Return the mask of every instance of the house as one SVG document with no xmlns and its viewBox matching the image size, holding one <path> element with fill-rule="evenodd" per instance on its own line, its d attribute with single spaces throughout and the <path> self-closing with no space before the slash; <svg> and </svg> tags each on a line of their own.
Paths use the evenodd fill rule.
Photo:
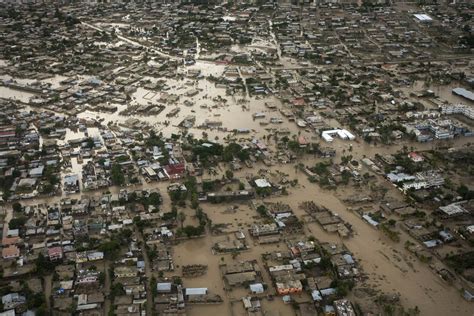
<svg viewBox="0 0 474 316">
<path fill-rule="evenodd" d="M 104 257 L 104 253 L 99 251 L 92 251 L 87 254 L 87 257 L 88 261 L 93 261 L 102 260 Z"/>
<path fill-rule="evenodd" d="M 408 154 L 408 158 L 410 158 L 413 162 L 418 163 L 418 162 L 422 162 L 424 161 L 424 157 L 421 155 L 415 152 L 411 152 Z"/>
<path fill-rule="evenodd" d="M 172 287 L 172 283 L 168 282 L 163 282 L 165 283 L 157 283 L 157 293 L 171 293 Z"/>
<path fill-rule="evenodd" d="M 403 173 L 388 173 L 386 176 L 389 181 L 393 183 L 399 183 L 407 181 L 411 181 L 416 180 L 416 177 L 412 175 L 410 175 Z"/>
<path fill-rule="evenodd" d="M 54 261 L 59 260 L 63 258 L 63 251 L 62 247 L 51 247 L 53 248 L 48 248 L 48 256 L 51 261 Z"/>
<path fill-rule="evenodd" d="M 45 166 L 38 166 L 38 167 L 30 169 L 29 174 L 30 177 L 35 178 L 41 177 L 43 175 L 44 167 Z"/>
<path fill-rule="evenodd" d="M 189 297 L 196 296 L 200 296 L 205 295 L 208 293 L 208 289 L 206 288 L 186 288 L 185 291 L 185 296 L 189 298 Z"/>
<path fill-rule="evenodd" d="M 282 282 L 278 282 L 275 284 L 277 291 L 278 295 L 286 295 L 290 294 L 301 293 L 303 290 L 303 286 L 300 280 L 291 280 L 293 281 Z"/>
<path fill-rule="evenodd" d="M 235 286 L 245 284 L 251 282 L 255 282 L 256 280 L 257 275 L 255 271 L 250 271 L 246 272 L 234 273 L 224 275 L 224 278 L 229 286 Z"/>
<path fill-rule="evenodd" d="M 264 292 L 264 287 L 262 283 L 253 283 L 255 284 L 250 284 L 250 286 L 249 287 L 252 294 L 260 294 Z"/>
<path fill-rule="evenodd" d="M 254 224 L 250 230 L 251 235 L 256 237 L 261 236 L 268 235 L 279 234 L 279 229 L 276 223 L 271 223 L 269 224 Z"/>
<path fill-rule="evenodd" d="M 356 316 L 355 310 L 354 309 L 350 301 L 346 299 L 341 299 L 333 302 L 333 303 L 336 313 L 337 316 Z"/>
<path fill-rule="evenodd" d="M 354 140 L 355 136 L 351 133 L 348 131 L 344 129 L 336 129 L 334 130 L 327 130 L 322 132 L 321 137 L 327 142 L 331 142 L 334 140 L 334 136 L 336 136 L 336 135 L 340 138 L 344 140 Z"/>
<path fill-rule="evenodd" d="M 18 187 L 24 189 L 31 189 L 34 187 L 35 187 L 37 180 L 33 178 L 22 178 L 24 179 L 20 179 L 20 180 L 18 183 Z"/>
<path fill-rule="evenodd" d="M 301 135 L 298 138 L 298 143 L 300 148 L 306 148 L 308 146 L 308 142 L 305 136 Z"/>
<path fill-rule="evenodd" d="M 14 245 L 11 245 L 7 247 L 2 249 L 2 258 L 5 259 L 11 259 L 18 258 L 20 255 L 20 251 L 18 247 Z"/>
<path fill-rule="evenodd" d="M 256 179 L 255 181 L 255 185 L 259 188 L 271 188 L 271 184 L 266 179 L 262 178 L 260 179 Z"/>
<path fill-rule="evenodd" d="M 453 217 L 468 213 L 468 211 L 460 204 L 462 203 L 453 203 L 446 206 L 443 206 L 439 207 L 439 209 L 443 214 L 444 215 L 449 217 Z"/>
<path fill-rule="evenodd" d="M 138 275 L 138 270 L 136 266 L 119 266 L 114 269 L 114 273 L 115 277 L 119 278 L 124 277 L 134 277 Z"/>
<path fill-rule="evenodd" d="M 167 174 L 170 179 L 179 179 L 183 177 L 185 173 L 186 170 L 185 165 L 184 163 L 180 163 L 176 164 L 171 164 L 164 167 L 164 170 Z"/>
<path fill-rule="evenodd" d="M 243 297 L 242 299 L 244 306 L 244 308 L 248 311 L 248 315 L 257 315 L 259 314 L 254 314 L 254 312 L 260 311 L 261 305 L 260 301 L 257 299 L 250 297 Z"/>
<path fill-rule="evenodd" d="M 295 98 L 297 99 L 293 99 L 292 102 L 293 106 L 298 107 L 304 107 L 306 104 L 305 100 L 303 99 L 305 98 Z"/>
<path fill-rule="evenodd" d="M 22 304 L 26 303 L 26 298 L 18 293 L 12 293 L 2 296 L 2 302 L 4 310 L 6 310 L 13 309 Z"/>
</svg>

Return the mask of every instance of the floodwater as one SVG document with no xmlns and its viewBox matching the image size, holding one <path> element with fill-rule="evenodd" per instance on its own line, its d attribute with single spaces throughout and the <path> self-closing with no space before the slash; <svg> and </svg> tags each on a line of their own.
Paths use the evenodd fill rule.
<svg viewBox="0 0 474 316">
<path fill-rule="evenodd" d="M 373 229 L 348 209 L 339 199 L 335 191 L 326 191 L 308 182 L 307 177 L 290 165 L 268 167 L 257 163 L 255 171 L 261 168 L 273 172 L 280 171 L 288 174 L 290 179 L 298 179 L 299 187 L 289 190 L 291 195 L 271 199 L 289 204 L 300 219 L 306 214 L 298 206 L 301 201 L 312 200 L 335 212 L 345 221 L 353 225 L 356 234 L 352 239 L 342 240 L 336 235 L 326 233 L 317 223 L 307 223 L 307 233 L 323 242 L 344 243 L 353 253 L 368 277 L 367 286 L 389 293 L 400 293 L 404 307 L 419 307 L 423 315 L 472 315 L 472 306 L 463 299 L 455 288 L 444 283 L 430 271 L 429 267 L 406 255 L 403 245 L 406 236 L 402 236 L 402 242 L 395 244 L 383 236 L 381 232 Z M 277 111 L 268 109 L 265 104 L 275 104 L 279 110 L 286 106 L 275 96 L 248 97 L 241 91 L 229 96 L 224 88 L 217 88 L 214 83 L 206 79 L 196 79 L 185 76 L 191 70 L 201 70 L 201 75 L 221 77 L 227 66 L 201 61 L 192 66 L 179 68 L 178 72 L 184 75 L 182 79 L 166 79 L 166 89 L 153 91 L 140 87 L 132 96 L 131 104 L 147 104 L 164 105 L 165 109 L 157 115 L 141 115 L 137 114 L 125 116 L 118 114 L 128 105 L 120 105 L 117 113 L 106 113 L 87 111 L 78 114 L 79 118 L 103 118 L 105 123 L 123 123 L 131 117 L 148 123 L 166 136 L 177 132 L 177 126 L 188 116 L 195 116 L 195 126 L 188 131 L 200 137 L 204 130 L 211 139 L 226 137 L 225 131 L 196 128 L 207 121 L 219 121 L 229 134 L 233 129 L 247 129 L 252 132 L 245 137 L 260 137 L 273 133 L 266 128 L 287 129 L 292 133 L 304 135 L 311 139 L 317 137 L 313 131 L 300 129 Z M 287 249 L 283 243 L 272 245 L 256 245 L 247 237 L 250 248 L 233 259 L 231 255 L 214 255 L 211 251 L 212 244 L 226 237 L 208 235 L 202 238 L 184 241 L 173 248 L 173 257 L 177 271 L 184 264 L 208 264 L 208 272 L 205 276 L 183 280 L 186 287 L 208 287 L 211 293 L 220 295 L 224 300 L 224 304 L 203 306 L 196 305 L 189 308 L 189 315 L 226 315 L 233 311 L 237 314 L 244 314 L 240 303 L 230 304 L 248 293 L 246 289 L 238 289 L 225 293 L 223 282 L 219 273 L 219 264 L 256 259 L 263 271 L 262 252 Z M 243 229 L 246 233 L 249 226 L 254 223 L 256 212 L 241 204 L 235 213 L 225 211 L 228 205 L 222 204 L 217 205 L 203 204 L 203 208 L 214 224 L 229 223 L 231 230 Z M 418 149 L 431 149 L 443 143 L 413 144 L 397 144 L 389 147 L 369 145 L 361 141 L 347 142 L 336 139 L 331 146 L 337 149 L 336 161 L 341 156 L 344 149 L 348 155 L 352 143 L 351 155 L 357 159 L 383 152 L 390 153 L 399 150 L 403 145 L 412 146 Z M 280 315 L 289 315 L 293 313 L 291 306 L 285 304 L 277 297 L 274 302 L 262 301 L 264 310 Z M 0 96 L 26 102 L 34 95 L 0 86 Z M 455 103 L 461 102 L 457 96 L 452 95 L 450 86 L 428 87 L 443 99 Z M 72 139 L 84 137 L 84 133 L 69 131 L 60 145 Z M 282 124 L 261 126 L 260 122 L 267 122 L 273 117 L 284 119 Z M 81 174 L 82 166 L 73 157 L 71 172 Z M 175 95 L 180 97 L 175 104 L 167 103 L 162 99 L 168 95 Z M 166 192 L 166 183 L 144 185 Z M 457 146 L 463 146 L 469 142 L 469 138 L 462 138 L 452 142 Z M 191 210 L 187 209 L 187 224 L 195 224 Z M 254 120 L 251 115 L 258 112 L 266 113 L 264 119 Z M 426 88 L 417 83 L 409 91 L 418 91 Z M 62 78 L 56 77 L 48 80 L 55 87 Z M 173 117 L 166 116 L 178 106 L 181 110 Z M 100 131 L 89 128 L 89 136 L 97 135 Z M 241 170 L 235 176 L 246 176 L 249 170 Z M 310 301 L 306 294 L 294 299 Z M 315 162 L 314 157 L 301 161 L 310 164 Z M 264 281 L 270 285 L 270 277 L 264 272 Z M 327 124 L 339 126 L 338 121 L 328 120 Z M 166 208 L 170 206 L 168 196 L 164 194 Z M 266 144 L 273 148 L 275 143 L 267 139 Z M 88 195 L 98 195 L 102 191 L 96 191 Z M 117 192 L 119 188 L 109 188 L 113 192 Z M 157 79 L 144 77 L 152 81 Z M 166 273 L 170 276 L 176 273 Z"/>
<path fill-rule="evenodd" d="M 324 190 L 309 182 L 306 177 L 292 165 L 278 166 L 269 168 L 258 164 L 254 168 L 264 168 L 272 172 L 278 171 L 287 174 L 289 179 L 298 179 L 299 185 L 289 191 L 291 195 L 266 199 L 271 202 L 282 202 L 290 205 L 297 216 L 301 219 L 306 213 L 297 206 L 303 201 L 312 200 L 336 213 L 345 221 L 353 225 L 355 235 L 349 239 L 342 239 L 336 234 L 327 233 L 315 222 L 306 223 L 306 234 L 315 236 L 320 242 L 344 243 L 354 255 L 368 279 L 359 285 L 385 293 L 401 295 L 401 303 L 407 308 L 418 306 L 422 315 L 446 315 L 452 313 L 456 315 L 472 315 L 472 306 L 463 299 L 456 288 L 445 283 L 430 270 L 429 266 L 420 262 L 412 256 L 407 254 L 403 243 L 410 238 L 402 233 L 400 243 L 392 242 L 380 232 L 370 226 L 354 213 L 347 210 L 348 205 L 344 205 L 336 194 L 340 193 L 344 196 L 356 193 L 350 188 L 338 192 Z M 215 255 L 210 251 L 213 244 L 232 235 L 232 231 L 242 230 L 248 235 L 247 231 L 250 225 L 259 220 L 255 211 L 245 204 L 235 203 L 236 209 L 232 212 L 229 207 L 235 204 L 207 204 L 200 204 L 214 224 L 226 223 L 231 225 L 227 228 L 226 234 L 185 241 L 174 247 L 174 259 L 178 272 L 183 264 L 208 264 L 208 272 L 205 276 L 183 280 L 185 286 L 208 287 L 211 293 L 218 294 L 224 299 L 224 304 L 208 306 L 193 306 L 190 311 L 190 315 L 205 315 L 211 310 L 222 315 L 228 314 L 229 308 L 240 314 L 240 303 L 230 304 L 248 294 L 245 289 L 236 289 L 230 292 L 224 292 L 223 283 L 219 272 L 219 264 L 257 259 L 259 266 L 264 267 L 260 254 L 272 251 L 284 251 L 288 249 L 283 243 L 272 245 L 257 245 L 247 236 L 246 240 L 250 247 L 249 251 L 242 252 L 234 259 L 229 255 Z M 285 315 L 291 314 L 292 310 L 277 297 L 274 302 L 263 301 L 264 309 Z M 239 178 L 247 175 L 248 169 L 233 173 Z M 304 296 L 294 298 L 298 301 L 307 301 L 311 299 Z M 264 272 L 264 282 L 271 284 L 268 274 Z"/>
<path fill-rule="evenodd" d="M 35 96 L 36 96 L 36 94 L 18 90 L 17 89 L 13 89 L 8 87 L 0 86 L 0 98 L 15 100 L 19 101 L 23 103 L 29 103 L 30 99 Z"/>
<path fill-rule="evenodd" d="M 188 311 L 188 315 L 207 315 L 212 312 L 221 315 L 230 315 L 233 311 L 234 315 L 246 315 L 241 298 L 251 294 L 248 289 L 241 287 L 236 287 L 229 291 L 225 291 L 223 280 L 220 273 L 219 266 L 223 264 L 235 264 L 243 261 L 256 260 L 262 273 L 263 282 L 269 285 L 268 294 L 274 294 L 269 274 L 265 271 L 262 259 L 262 253 L 277 251 L 286 251 L 287 247 L 282 243 L 270 245 L 260 245 L 254 244 L 248 235 L 247 229 L 254 223 L 256 212 L 244 204 L 239 204 L 239 209 L 234 213 L 227 211 L 228 205 L 220 204 L 216 205 L 208 204 L 201 205 L 214 224 L 233 223 L 229 233 L 215 236 L 209 234 L 205 237 L 182 242 L 173 248 L 173 257 L 176 269 L 180 271 L 182 265 L 195 264 L 201 264 L 208 265 L 207 275 L 193 278 L 183 278 L 184 287 L 207 287 L 210 293 L 220 295 L 224 303 L 217 305 L 192 305 Z M 232 237 L 232 231 L 243 230 L 250 249 L 240 253 L 234 258 L 229 254 L 213 254 L 211 248 L 214 243 Z M 262 299 L 263 310 L 274 315 L 289 315 L 293 312 L 291 305 L 285 305 L 279 296 L 272 302 Z M 303 294 L 294 298 L 300 302 L 309 300 L 308 294 Z"/>
<path fill-rule="evenodd" d="M 298 178 L 300 186 L 292 191 L 289 197 L 283 197 L 271 200 L 285 202 L 291 206 L 296 214 L 301 217 L 306 213 L 297 207 L 301 201 L 312 200 L 338 214 L 343 220 L 352 224 L 355 231 L 355 236 L 346 240 L 341 240 L 335 235 L 326 233 L 317 223 L 307 223 L 311 234 L 321 241 L 336 242 L 342 242 L 354 253 L 355 257 L 360 263 L 364 272 L 368 274 L 369 278 L 368 285 L 387 293 L 401 293 L 401 303 L 406 307 L 419 307 L 423 315 L 446 315 L 454 312 L 457 315 L 472 315 L 472 305 L 463 299 L 458 290 L 442 281 L 429 269 L 428 265 L 420 263 L 417 259 L 412 258 L 399 262 L 392 256 L 396 254 L 402 258 L 406 251 L 403 246 L 405 238 L 399 243 L 393 243 L 380 232 L 372 228 L 353 212 L 348 211 L 346 206 L 334 195 L 333 191 L 324 190 L 309 182 L 301 172 L 296 173 L 292 165 L 283 169 L 280 165 L 279 170 L 290 175 L 289 179 Z"/>
<path fill-rule="evenodd" d="M 137 114 L 124 116 L 118 113 L 126 106 L 121 106 L 119 111 L 112 113 L 99 113 L 88 111 L 78 114 L 80 118 L 99 118 L 104 119 L 104 124 L 113 123 L 123 123 L 130 118 L 135 118 L 148 123 L 157 130 L 168 136 L 176 132 L 178 126 L 187 116 L 195 116 L 195 126 L 188 131 L 200 136 L 203 130 L 195 128 L 208 121 L 219 122 L 230 132 L 235 129 L 247 129 L 257 133 L 263 131 L 259 120 L 252 120 L 252 113 L 263 112 L 267 114 L 268 119 L 274 115 L 281 118 L 280 114 L 267 108 L 264 103 L 271 103 L 281 107 L 281 103 L 275 96 L 263 97 L 245 97 L 240 93 L 233 95 L 227 95 L 225 88 L 217 88 L 214 83 L 204 79 L 185 78 L 181 80 L 171 79 L 166 80 L 166 89 L 162 91 L 154 91 L 139 87 L 132 97 L 131 105 L 138 104 L 142 105 L 149 104 L 162 105 L 166 108 L 159 114 L 146 116 Z M 204 62 L 198 62 L 194 65 L 180 70 L 180 72 L 185 74 L 190 70 L 200 70 L 203 76 L 212 76 L 220 77 L 225 70 L 226 66 L 212 64 Z M 175 95 L 180 97 L 176 103 L 163 103 L 160 99 L 167 95 Z M 223 136 L 222 132 L 205 130 L 212 137 L 219 135 Z M 173 117 L 166 116 L 177 107 L 181 110 Z M 156 79 L 145 77 L 143 78 L 156 83 Z M 195 91 L 196 95 L 185 95 L 190 91 Z M 189 101 L 188 105 L 183 104 Z M 166 120 L 170 124 L 165 124 Z"/>
<path fill-rule="evenodd" d="M 452 89 L 463 86 L 455 82 L 447 85 L 431 84 L 424 83 L 426 82 L 422 80 L 416 81 L 410 86 L 400 88 L 400 90 L 404 92 L 407 96 L 412 92 L 419 92 L 427 90 L 430 90 L 434 92 L 436 97 L 438 97 L 441 101 L 445 101 L 451 104 L 469 104 L 469 100 L 462 97 L 456 95 L 452 93 Z"/>
</svg>

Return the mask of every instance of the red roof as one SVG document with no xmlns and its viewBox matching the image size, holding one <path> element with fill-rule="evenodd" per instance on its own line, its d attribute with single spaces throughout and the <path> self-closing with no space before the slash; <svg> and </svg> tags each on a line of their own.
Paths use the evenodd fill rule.
<svg viewBox="0 0 474 316">
<path fill-rule="evenodd" d="M 292 101 L 293 105 L 298 106 L 304 106 L 306 103 L 304 99 L 302 98 L 298 98 L 296 99 L 295 99 Z"/>
<path fill-rule="evenodd" d="M 308 143 L 308 142 L 305 136 L 301 135 L 298 138 L 298 143 L 301 145 L 307 145 Z"/>
<path fill-rule="evenodd" d="M 424 160 L 424 157 L 421 155 L 415 152 L 410 152 L 408 155 L 411 159 L 417 161 L 417 160 L 421 161 Z"/>
<path fill-rule="evenodd" d="M 6 237 L 3 237 L 2 241 L 2 245 L 5 246 L 16 244 L 19 240 L 19 237 L 10 237 L 4 236 Z"/>
<path fill-rule="evenodd" d="M 165 166 L 166 173 L 167 172 L 170 176 L 172 175 L 181 174 L 185 172 L 185 165 L 184 163 L 180 163 L 178 164 L 169 165 Z"/>
<path fill-rule="evenodd" d="M 2 257 L 5 258 L 10 258 L 19 257 L 20 253 L 20 252 L 19 248 L 13 245 L 10 246 L 2 249 Z"/>
<path fill-rule="evenodd" d="M 14 131 L 0 131 L 0 137 L 14 137 L 16 136 L 16 132 Z"/>
<path fill-rule="evenodd" d="M 48 248 L 48 254 L 50 257 L 53 256 L 61 255 L 62 253 L 62 248 L 60 247 L 51 247 L 53 248 Z"/>
</svg>

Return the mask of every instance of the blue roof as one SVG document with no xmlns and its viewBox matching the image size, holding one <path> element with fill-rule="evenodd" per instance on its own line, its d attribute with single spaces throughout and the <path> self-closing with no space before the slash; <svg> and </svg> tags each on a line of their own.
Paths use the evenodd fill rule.
<svg viewBox="0 0 474 316">
<path fill-rule="evenodd" d="M 157 291 L 160 292 L 169 292 L 171 291 L 172 283 L 168 282 L 164 283 L 157 283 Z"/>
<path fill-rule="evenodd" d="M 354 264 L 354 261 L 351 255 L 349 254 L 344 254 L 343 257 L 347 264 Z"/>
<path fill-rule="evenodd" d="M 203 295 L 207 294 L 208 289 L 206 288 L 186 288 L 185 291 L 185 295 Z"/>
<path fill-rule="evenodd" d="M 251 292 L 256 293 L 262 293 L 264 292 L 264 288 L 262 284 L 260 283 L 256 283 L 254 284 L 250 284 L 250 288 Z"/>
</svg>

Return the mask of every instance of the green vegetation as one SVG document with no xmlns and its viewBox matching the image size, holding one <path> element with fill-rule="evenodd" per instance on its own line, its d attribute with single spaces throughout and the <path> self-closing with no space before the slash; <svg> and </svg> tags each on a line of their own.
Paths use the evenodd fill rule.
<svg viewBox="0 0 474 316">
<path fill-rule="evenodd" d="M 355 285 L 355 284 L 354 280 L 344 280 L 336 279 L 331 283 L 331 287 L 335 288 L 336 290 L 336 295 L 340 298 L 346 297 L 348 293 L 352 290 Z"/>
<path fill-rule="evenodd" d="M 272 188 L 270 187 L 257 187 L 255 192 L 256 192 L 257 195 L 262 197 L 269 196 L 272 192 Z"/>
<path fill-rule="evenodd" d="M 222 160 L 227 162 L 231 161 L 236 157 L 242 161 L 249 159 L 249 153 L 247 149 L 243 149 L 241 145 L 235 143 L 231 143 L 223 149 L 222 158 Z"/>
<path fill-rule="evenodd" d="M 256 210 L 257 210 L 257 211 L 261 217 L 268 217 L 267 208 L 266 209 L 265 205 L 259 205 Z"/>
<path fill-rule="evenodd" d="M 465 253 L 456 255 L 447 255 L 446 260 L 449 266 L 453 268 L 457 273 L 462 274 L 463 274 L 465 270 L 472 269 L 474 266 L 474 251 L 473 251 Z M 474 282 L 474 278 L 471 276 L 472 277 L 466 277 L 472 282 Z"/>
<path fill-rule="evenodd" d="M 164 221 L 168 221 L 176 219 L 178 213 L 176 207 L 172 207 L 171 211 L 163 214 L 162 218 Z"/>
<path fill-rule="evenodd" d="M 462 185 L 459 186 L 456 191 L 462 198 L 462 199 L 467 200 L 474 199 L 474 191 L 469 189 L 468 187 L 462 184 Z"/>
<path fill-rule="evenodd" d="M 404 153 L 400 153 L 400 154 L 395 155 L 395 164 L 404 168 L 407 173 L 412 174 L 422 171 L 422 164 L 418 163 L 416 163 L 412 160 Z"/>
<path fill-rule="evenodd" d="M 114 283 L 111 287 L 110 291 L 110 295 L 112 300 L 113 301 L 115 297 L 125 295 L 126 293 L 122 284 L 120 283 Z"/>
<path fill-rule="evenodd" d="M 21 204 L 18 202 L 16 202 L 12 204 L 13 211 L 17 213 L 22 212 L 23 209 Z"/>
<path fill-rule="evenodd" d="M 104 252 L 105 257 L 109 259 L 113 259 L 117 258 L 121 248 L 129 244 L 133 232 L 129 229 L 124 229 L 119 232 L 112 235 L 110 240 L 102 242 L 98 247 L 98 250 Z"/>
<path fill-rule="evenodd" d="M 206 142 L 212 144 L 212 146 L 203 146 L 204 140 L 199 140 L 201 141 L 196 141 L 192 144 L 191 148 L 193 155 L 193 161 L 199 161 L 204 167 L 208 167 L 212 166 L 214 162 L 220 161 L 229 162 L 236 158 L 240 159 L 242 161 L 248 160 L 250 156 L 248 149 L 245 149 L 240 145 L 236 143 L 231 143 L 225 147 L 221 144 Z"/>
<path fill-rule="evenodd" d="M 309 170 L 319 175 L 320 176 L 325 176 L 329 175 L 329 169 L 330 163 L 324 162 L 319 162 L 313 167 Z"/>
<path fill-rule="evenodd" d="M 400 233 L 391 229 L 389 225 L 385 223 L 383 223 L 379 225 L 379 226 L 384 233 L 393 241 L 396 242 L 400 242 Z"/>
<path fill-rule="evenodd" d="M 50 261 L 49 261 L 41 252 L 35 262 L 36 269 L 36 273 L 41 276 L 52 273 L 54 269 L 55 265 Z"/>
<path fill-rule="evenodd" d="M 216 181 L 208 180 L 202 182 L 202 188 L 204 192 L 210 192 L 214 190 L 216 186 Z"/>
<path fill-rule="evenodd" d="M 200 226 L 194 227 L 196 226 L 188 225 L 181 229 L 178 229 L 177 234 L 179 236 L 185 235 L 186 237 L 191 238 L 189 237 L 199 236 L 203 234 L 204 232 L 204 227 Z"/>
<path fill-rule="evenodd" d="M 23 228 L 28 219 L 26 216 L 21 215 L 21 216 L 14 218 L 11 219 L 9 223 L 9 229 L 19 229 Z"/>
<path fill-rule="evenodd" d="M 115 163 L 116 164 L 113 164 L 111 171 L 111 179 L 113 184 L 116 185 L 121 186 L 125 184 L 125 178 L 121 167 L 119 164 Z"/>
</svg>

